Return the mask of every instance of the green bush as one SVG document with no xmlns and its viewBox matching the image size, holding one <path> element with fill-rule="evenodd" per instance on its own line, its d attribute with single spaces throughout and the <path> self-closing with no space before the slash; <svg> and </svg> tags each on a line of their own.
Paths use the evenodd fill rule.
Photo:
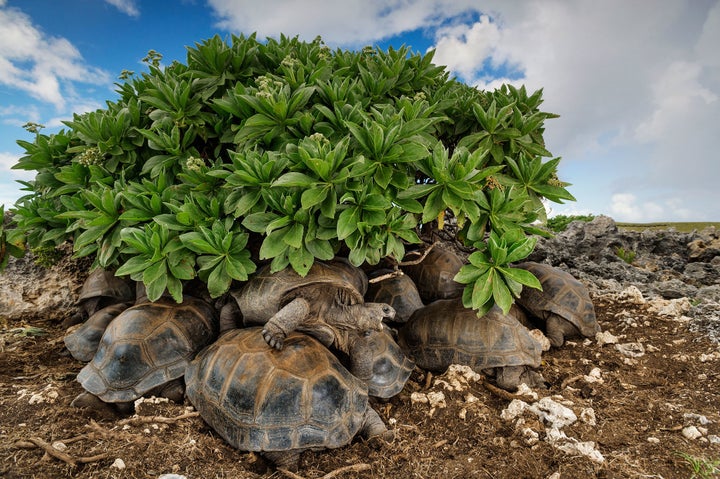
<svg viewBox="0 0 720 479">
<path fill-rule="evenodd" d="M 144 283 L 152 300 L 167 290 L 180 301 L 182 282 L 199 276 L 214 297 L 223 294 L 234 281 L 245 281 L 260 262 L 270 262 L 274 271 L 289 267 L 305 275 L 315 260 L 328 260 L 341 251 L 355 264 L 377 264 L 381 259 L 402 260 L 407 245 L 421 242 L 418 233 L 442 225 L 446 210 L 458 220 L 458 239 L 477 250 L 458 277 L 466 286 L 465 304 L 482 311 L 497 302 L 506 310 L 523 284 L 538 286 L 536 279 L 507 265 L 528 256 L 535 244 L 533 221 L 545 219 L 542 198 L 557 202 L 573 199 L 555 175 L 560 158 L 552 158 L 543 141 L 544 121 L 557 115 L 539 111 L 543 92 L 505 86 L 493 92 L 479 91 L 450 78 L 445 68 L 432 64 L 433 54 L 417 55 L 404 47 L 396 50 L 331 51 L 319 38 L 310 43 L 287 37 L 258 42 L 254 35 L 224 41 L 217 36 L 188 49 L 187 61 L 160 68 L 157 53 L 145 59 L 149 71 L 138 76 L 123 70 L 118 101 L 109 101 L 106 108 L 74 117 L 64 130 L 52 135 L 37 134 L 34 142 L 18 141 L 26 153 L 14 168 L 38 171 L 34 181 L 23 182 L 28 193 L 15 204 L 15 225 L 33 248 L 72 240 L 76 257 L 93 256 L 95 264 Z"/>
<path fill-rule="evenodd" d="M 548 229 L 554 232 L 560 232 L 565 231 L 570 223 L 574 221 L 579 221 L 588 222 L 592 221 L 596 217 L 591 214 L 589 215 L 572 215 L 568 216 L 564 215 L 557 215 L 551 218 L 547 219 L 546 226 Z"/>
</svg>

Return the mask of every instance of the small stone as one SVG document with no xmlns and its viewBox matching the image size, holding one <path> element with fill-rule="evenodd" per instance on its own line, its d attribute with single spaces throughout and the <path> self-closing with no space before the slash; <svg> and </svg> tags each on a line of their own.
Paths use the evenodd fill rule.
<svg viewBox="0 0 720 479">
<path fill-rule="evenodd" d="M 654 437 L 648 437 L 647 440 L 648 443 L 656 444 L 660 443 L 660 440 L 658 438 Z"/>
<path fill-rule="evenodd" d="M 709 435 L 707 438 L 711 444 L 720 444 L 720 436 L 714 435 Z"/>
<path fill-rule="evenodd" d="M 600 368 L 596 367 L 595 367 L 588 373 L 589 374 L 584 376 L 584 380 L 588 383 L 598 383 L 602 384 L 604 381 L 602 378 L 602 374 Z"/>
<path fill-rule="evenodd" d="M 446 402 L 444 393 L 440 392 L 433 392 L 435 391 L 427 393 L 427 398 L 431 407 L 434 408 L 444 408 L 448 406 Z"/>
<path fill-rule="evenodd" d="M 614 348 L 624 355 L 633 358 L 642 357 L 645 353 L 645 349 L 642 343 L 636 342 L 631 343 L 616 344 Z"/>
<path fill-rule="evenodd" d="M 596 418 L 595 414 L 594 409 L 590 408 L 583 408 L 580 413 L 580 419 L 585 423 L 591 426 L 596 426 Z"/>
<path fill-rule="evenodd" d="M 187 479 L 186 476 L 172 473 L 168 474 L 162 474 L 157 478 L 160 479 Z"/>
<path fill-rule="evenodd" d="M 603 331 L 596 334 L 595 338 L 599 346 L 602 346 L 606 344 L 617 344 L 619 340 L 618 341 L 618 337 L 615 336 L 608 331 Z"/>
<path fill-rule="evenodd" d="M 692 440 L 702 437 L 702 433 L 700 432 L 696 426 L 688 426 L 682 429 L 682 435 L 686 438 Z"/>
<path fill-rule="evenodd" d="M 126 468 L 126 466 L 123 460 L 119 458 L 117 458 L 110 467 L 113 468 L 115 468 L 119 470 L 122 470 Z"/>
<path fill-rule="evenodd" d="M 424 404 L 428 403 L 428 398 L 426 394 L 417 392 L 413 392 L 410 397 L 411 401 L 412 404 L 416 404 L 419 403 Z"/>
<path fill-rule="evenodd" d="M 57 441 L 52 443 L 52 447 L 57 450 L 62 452 L 66 450 L 67 450 L 67 445 L 64 443 L 60 441 Z"/>
<path fill-rule="evenodd" d="M 465 408 L 463 408 L 459 411 L 458 416 L 459 418 L 464 421 L 466 419 L 467 415 L 467 409 Z"/>
</svg>

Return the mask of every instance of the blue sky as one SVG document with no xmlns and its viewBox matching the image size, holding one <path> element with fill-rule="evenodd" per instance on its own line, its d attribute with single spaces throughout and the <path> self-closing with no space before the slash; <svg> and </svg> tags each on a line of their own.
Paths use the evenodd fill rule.
<svg viewBox="0 0 720 479">
<path fill-rule="evenodd" d="M 544 89 L 544 110 L 562 115 L 546 123 L 546 143 L 552 154 L 562 157 L 560 175 L 578 201 L 562 205 L 550 204 L 551 214 L 607 214 L 619 221 L 720 221 L 720 160 L 716 146 L 720 133 L 720 0 L 573 0 L 527 0 L 519 3 L 499 0 L 249 0 L 21 0 L 0 0 L 0 202 L 10 207 L 21 194 L 16 179 L 32 179 L 27 173 L 10 169 L 22 153 L 16 139 L 33 140 L 21 126 L 29 120 L 46 125 L 45 134 L 55 131 L 73 114 L 104 107 L 104 101 L 115 99 L 114 83 L 122 70 L 143 71 L 142 59 L 152 48 L 163 55 L 163 63 L 185 59 L 185 47 L 212 36 L 258 32 L 259 38 L 284 34 L 310 40 L 320 34 L 330 47 L 361 48 L 366 45 L 409 46 L 416 52 L 436 48 L 435 62 L 446 66 L 462 81 L 490 90 L 504 83 Z"/>
</svg>

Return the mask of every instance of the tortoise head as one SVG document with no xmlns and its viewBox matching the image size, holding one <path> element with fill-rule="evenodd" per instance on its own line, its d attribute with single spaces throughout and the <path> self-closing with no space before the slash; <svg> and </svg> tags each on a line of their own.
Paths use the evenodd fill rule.
<svg viewBox="0 0 720 479">
<path fill-rule="evenodd" d="M 364 303 L 353 306 L 353 320 L 355 324 L 355 328 L 361 331 L 366 331 L 375 330 L 379 331 L 383 329 L 383 321 L 386 319 L 392 320 L 395 316 L 396 312 L 394 308 L 388 304 L 384 303 Z"/>
</svg>

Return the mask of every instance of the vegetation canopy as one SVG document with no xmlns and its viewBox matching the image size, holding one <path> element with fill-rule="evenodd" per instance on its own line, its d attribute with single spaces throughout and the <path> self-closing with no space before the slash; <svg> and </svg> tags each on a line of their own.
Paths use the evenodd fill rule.
<svg viewBox="0 0 720 479">
<path fill-rule="evenodd" d="M 496 302 L 506 311 L 523 286 L 540 287 L 534 276 L 508 265 L 527 257 L 535 243 L 533 222 L 546 219 L 542 199 L 558 202 L 573 199 L 556 175 L 558 161 L 543 145 L 544 120 L 558 116 L 539 110 L 543 94 L 505 85 L 494 92 L 481 91 L 450 78 L 445 68 L 432 63 L 433 53 L 417 54 L 406 48 L 383 50 L 367 47 L 361 51 L 330 50 L 319 38 L 309 43 L 286 37 L 259 42 L 254 36 L 213 37 L 188 49 L 186 64 L 176 62 L 161 68 L 159 53 L 152 51 L 145 59 L 149 70 L 139 75 L 123 70 L 117 101 L 108 101 L 105 109 L 77 115 L 57 134 L 45 135 L 37 131 L 34 142 L 18 141 L 26 153 L 13 168 L 38 171 L 33 181 L 21 182 L 29 193 L 15 203 L 14 228 L 3 231 L 3 250 L 17 256 L 25 249 L 44 248 L 71 240 L 76 257 L 92 256 L 96 265 L 145 283 L 151 301 L 167 291 L 180 302 L 183 282 L 197 277 L 206 283 L 212 296 L 221 296 L 236 281 L 245 281 L 260 262 L 270 262 L 274 271 L 289 267 L 304 276 L 315 260 L 327 260 L 342 252 L 355 265 L 402 260 L 409 245 L 420 243 L 424 232 L 442 225 L 446 214 L 457 220 L 456 239 L 476 250 L 455 279 L 466 284 L 464 303 L 483 313 Z"/>
</svg>

